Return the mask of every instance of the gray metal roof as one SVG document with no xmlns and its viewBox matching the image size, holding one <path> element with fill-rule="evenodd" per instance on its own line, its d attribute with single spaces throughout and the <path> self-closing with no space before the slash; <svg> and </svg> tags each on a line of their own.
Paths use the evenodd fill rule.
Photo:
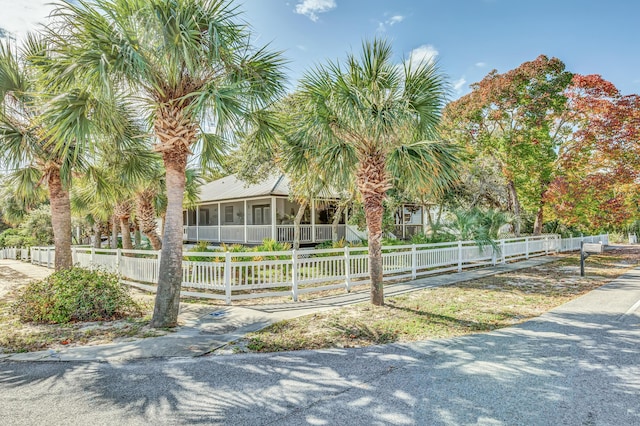
<svg viewBox="0 0 640 426">
<path fill-rule="evenodd" d="M 289 180 L 283 175 L 273 175 L 256 184 L 250 184 L 238 179 L 235 175 L 231 175 L 206 184 L 201 187 L 199 198 L 200 202 L 222 201 L 236 199 L 255 198 L 255 197 L 276 195 L 285 196 L 289 196 Z"/>
</svg>

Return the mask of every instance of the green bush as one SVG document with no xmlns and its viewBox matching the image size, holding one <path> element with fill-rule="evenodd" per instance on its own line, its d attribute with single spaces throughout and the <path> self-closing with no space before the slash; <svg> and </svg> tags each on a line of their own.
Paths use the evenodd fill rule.
<svg viewBox="0 0 640 426">
<path fill-rule="evenodd" d="M 129 288 L 119 283 L 117 275 L 80 268 L 74 268 L 56 272 L 43 280 L 30 283 L 19 290 L 15 301 L 12 306 L 12 310 L 24 322 L 47 323 L 66 323 L 78 321 L 102 321 L 142 315 L 142 307 L 132 299 L 129 293 Z"/>
<path fill-rule="evenodd" d="M 210 249 L 208 247 L 208 243 L 204 241 L 199 241 L 196 246 L 187 251 L 190 253 L 209 253 L 216 252 L 216 250 Z M 189 261 L 200 262 L 204 262 L 213 261 L 216 257 L 194 256 L 184 256 L 183 259 Z"/>
</svg>

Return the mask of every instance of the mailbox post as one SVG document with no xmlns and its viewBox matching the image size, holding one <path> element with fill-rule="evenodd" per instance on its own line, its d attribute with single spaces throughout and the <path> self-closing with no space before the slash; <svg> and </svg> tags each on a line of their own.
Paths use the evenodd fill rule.
<svg viewBox="0 0 640 426">
<path fill-rule="evenodd" d="M 603 253 L 604 249 L 604 245 L 601 243 L 587 243 L 581 242 L 580 257 L 580 276 L 583 277 L 585 276 L 585 269 L 584 264 L 585 260 L 590 254 L 594 254 Z"/>
</svg>

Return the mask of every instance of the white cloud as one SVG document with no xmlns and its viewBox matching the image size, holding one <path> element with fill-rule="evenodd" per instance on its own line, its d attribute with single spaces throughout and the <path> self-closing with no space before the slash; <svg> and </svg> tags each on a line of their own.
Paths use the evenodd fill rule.
<svg viewBox="0 0 640 426">
<path fill-rule="evenodd" d="M 414 64 L 427 63 L 434 61 L 436 57 L 439 53 L 433 45 L 423 45 L 413 50 L 409 53 L 409 57 L 407 58 L 407 62 Z"/>
<path fill-rule="evenodd" d="M 388 23 L 391 27 L 392 26 L 395 24 L 402 22 L 405 18 L 404 16 L 400 15 L 395 15 L 386 21 L 387 25 Z"/>
<path fill-rule="evenodd" d="M 387 19 L 383 22 L 378 22 L 378 26 L 376 30 L 378 32 L 382 32 L 380 33 L 386 32 L 387 28 L 387 26 L 392 26 L 401 22 L 406 18 L 402 15 L 394 15 Z"/>
<path fill-rule="evenodd" d="M 0 9 L 2 12 L 0 15 L 0 28 L 10 33 L 11 37 L 15 38 L 19 40 L 26 35 L 26 33 L 37 29 L 37 25 L 44 22 L 56 5 L 51 4 L 51 0 L 32 0 L 19 2 L 14 0 L 0 0 Z"/>
<path fill-rule="evenodd" d="M 454 90 L 458 93 L 460 93 L 466 82 L 467 82 L 464 76 L 462 76 L 462 77 L 454 82 L 453 85 Z"/>
<path fill-rule="evenodd" d="M 484 62 L 477 62 L 475 65 L 476 67 L 481 68 L 486 66 L 487 64 Z"/>
<path fill-rule="evenodd" d="M 335 0 L 304 0 L 295 5 L 295 13 L 304 15 L 308 17 L 313 21 L 316 22 L 319 18 L 318 14 L 327 12 L 337 7 Z"/>
</svg>

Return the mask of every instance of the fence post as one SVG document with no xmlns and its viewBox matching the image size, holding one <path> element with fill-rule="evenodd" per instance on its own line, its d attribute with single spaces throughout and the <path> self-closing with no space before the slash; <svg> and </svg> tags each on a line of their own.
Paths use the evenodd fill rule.
<svg viewBox="0 0 640 426">
<path fill-rule="evenodd" d="M 51 268 L 50 264 L 51 252 L 50 248 L 47 248 L 47 268 Z"/>
<path fill-rule="evenodd" d="M 121 249 L 117 248 L 119 249 L 116 249 L 116 262 L 115 269 L 116 267 L 116 272 L 119 276 L 120 272 L 121 254 Z"/>
<path fill-rule="evenodd" d="M 350 262 L 349 247 L 345 245 L 345 252 L 344 256 L 345 268 L 344 267 L 345 273 L 345 283 L 346 289 L 349 294 L 351 285 L 350 272 Z"/>
<path fill-rule="evenodd" d="M 462 241 L 458 241 L 458 272 L 462 272 Z"/>
<path fill-rule="evenodd" d="M 292 251 L 292 297 L 294 302 L 298 302 L 298 271 L 297 252 L 294 248 Z"/>
<path fill-rule="evenodd" d="M 95 247 L 91 247 L 89 264 L 88 267 L 89 269 L 93 269 L 95 252 Z"/>
<path fill-rule="evenodd" d="M 525 237 L 525 259 L 529 259 L 529 237 Z"/>
<path fill-rule="evenodd" d="M 501 262 L 502 264 L 506 264 L 506 243 L 504 239 L 502 239 L 501 242 L 501 249 L 502 255 Z"/>
<path fill-rule="evenodd" d="M 228 251 L 226 251 L 225 256 L 224 282 L 225 286 L 225 303 L 230 306 L 231 302 L 231 253 Z"/>
<path fill-rule="evenodd" d="M 156 278 L 155 281 L 158 282 L 159 278 L 160 269 L 161 261 L 161 250 L 160 250 L 158 251 L 157 252 L 157 269 L 158 273 Z"/>
<path fill-rule="evenodd" d="M 77 261 L 77 249 L 76 247 L 72 247 L 72 264 L 75 265 L 76 265 Z"/>
<path fill-rule="evenodd" d="M 412 266 L 412 280 L 415 280 L 417 276 L 417 252 L 416 245 L 412 244 L 411 262 Z"/>
<path fill-rule="evenodd" d="M 496 248 L 492 246 L 492 266 L 496 266 L 497 262 L 497 252 Z"/>
<path fill-rule="evenodd" d="M 549 243 L 548 236 L 545 236 L 544 240 L 545 250 L 545 255 L 548 255 L 549 253 Z"/>
</svg>

